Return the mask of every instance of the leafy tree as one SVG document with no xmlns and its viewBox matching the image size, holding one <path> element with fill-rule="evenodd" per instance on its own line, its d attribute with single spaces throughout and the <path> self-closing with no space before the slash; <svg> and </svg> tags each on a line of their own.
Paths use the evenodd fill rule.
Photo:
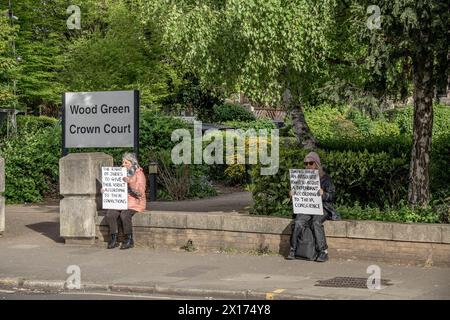
<svg viewBox="0 0 450 320">
<path fill-rule="evenodd" d="M 164 31 L 164 44 L 184 67 L 195 71 L 204 82 L 214 89 L 227 92 L 244 91 L 251 99 L 268 104 L 278 104 L 283 100 L 291 114 L 298 139 L 306 148 L 315 148 L 316 142 L 308 127 L 303 114 L 304 97 L 311 91 L 311 84 L 325 62 L 330 49 L 327 31 L 333 23 L 333 9 L 336 3 L 332 0 L 315 1 L 303 0 L 270 0 L 188 1 L 169 1 L 160 0 L 151 2 L 142 1 L 141 6 L 142 18 L 144 22 L 156 19 Z"/>
<path fill-rule="evenodd" d="M 17 27 L 12 26 L 8 17 L 8 11 L 1 7 L 0 8 L 0 107 L 11 107 L 16 105 L 17 101 L 13 91 L 13 81 L 17 74 L 17 63 L 14 56 L 13 42 L 16 36 Z"/>
<path fill-rule="evenodd" d="M 30 0 L 22 0 L 12 2 L 14 13 L 18 18 L 17 23 L 20 27 L 16 43 L 17 55 L 22 57 L 17 83 L 17 90 L 21 104 L 26 105 L 29 110 L 36 113 L 41 109 L 49 109 L 49 114 L 57 112 L 57 104 L 60 102 L 62 89 L 59 77 L 59 73 L 61 69 L 61 62 L 58 58 L 63 50 L 64 39 L 64 33 L 66 29 L 66 15 L 67 1 L 61 0 L 42 0 L 38 1 Z"/>
<path fill-rule="evenodd" d="M 171 93 L 161 101 L 163 105 L 168 107 L 172 111 L 179 106 L 191 108 L 195 110 L 197 118 L 202 121 L 207 122 L 213 121 L 214 115 L 214 106 L 218 105 L 222 105 L 224 101 L 220 95 L 201 85 L 200 79 L 191 73 L 187 73 L 182 77 L 182 82 L 175 85 L 169 85 Z"/>
<path fill-rule="evenodd" d="M 133 4 L 126 1 L 106 1 L 102 4 L 95 4 L 91 1 L 84 1 L 79 5 L 83 13 L 82 30 L 79 34 L 72 34 L 68 45 L 68 49 L 64 55 L 64 66 L 63 79 L 68 91 L 87 91 L 137 89 L 141 92 L 141 104 L 151 106 L 156 104 L 168 94 L 168 81 L 176 82 L 177 75 L 170 64 L 165 62 L 159 44 L 157 30 L 151 26 L 144 28 L 136 17 L 136 9 Z"/>
<path fill-rule="evenodd" d="M 380 0 L 376 1 L 359 1 L 354 6 L 355 16 L 362 16 L 369 5 L 378 5 L 381 13 L 381 28 L 369 30 L 366 26 L 359 24 L 359 35 L 369 43 L 367 60 L 371 63 L 374 76 L 385 72 L 393 74 L 397 73 L 410 75 L 409 79 L 412 80 L 414 93 L 413 148 L 412 146 L 409 180 L 408 201 L 411 205 L 427 205 L 430 199 L 429 172 L 432 138 L 433 116 L 433 102 L 434 92 L 439 79 L 448 77 L 448 68 L 441 67 L 448 62 L 442 60 L 442 52 L 448 52 L 449 30 L 448 25 L 449 17 L 449 10 L 448 1 L 440 0 L 425 0 L 421 1 L 407 0 Z M 444 77 L 435 74 L 435 70 L 440 70 L 447 73 Z"/>
</svg>

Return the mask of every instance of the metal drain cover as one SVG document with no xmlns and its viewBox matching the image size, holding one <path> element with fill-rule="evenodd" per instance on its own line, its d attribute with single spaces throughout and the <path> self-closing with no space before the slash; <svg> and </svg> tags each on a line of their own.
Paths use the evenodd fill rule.
<svg viewBox="0 0 450 320">
<path fill-rule="evenodd" d="M 348 277 L 335 277 L 335 278 L 324 280 L 320 280 L 314 285 L 317 286 L 327 287 L 346 288 L 355 288 L 368 289 L 367 282 L 368 278 Z M 388 279 L 381 279 L 381 286 L 388 286 L 392 285 Z"/>
</svg>

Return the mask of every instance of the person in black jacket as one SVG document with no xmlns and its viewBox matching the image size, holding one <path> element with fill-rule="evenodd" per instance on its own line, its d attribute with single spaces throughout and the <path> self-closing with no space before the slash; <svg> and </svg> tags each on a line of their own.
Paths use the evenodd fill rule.
<svg viewBox="0 0 450 320">
<path fill-rule="evenodd" d="M 314 169 L 319 170 L 320 182 L 320 193 L 322 200 L 324 211 L 324 215 L 316 215 L 296 214 L 294 219 L 293 230 L 290 241 L 290 250 L 287 259 L 291 260 L 295 259 L 295 255 L 297 243 L 297 239 L 301 232 L 309 223 L 314 234 L 316 245 L 316 250 L 318 253 L 316 260 L 318 262 L 324 262 L 328 260 L 327 244 L 323 224 L 324 220 L 340 220 L 340 218 L 333 206 L 335 195 L 335 188 L 330 177 L 324 172 L 318 154 L 314 152 L 310 152 L 304 159 L 304 164 L 307 169 Z"/>
</svg>

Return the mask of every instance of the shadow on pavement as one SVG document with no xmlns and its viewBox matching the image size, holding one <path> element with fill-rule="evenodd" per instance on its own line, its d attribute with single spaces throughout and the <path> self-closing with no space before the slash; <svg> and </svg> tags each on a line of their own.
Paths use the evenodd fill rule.
<svg viewBox="0 0 450 320">
<path fill-rule="evenodd" d="M 50 222 L 46 221 L 48 222 L 43 222 L 27 225 L 25 226 L 49 238 L 55 242 L 60 243 L 64 243 L 64 239 L 60 236 L 60 226 L 59 222 Z"/>
</svg>

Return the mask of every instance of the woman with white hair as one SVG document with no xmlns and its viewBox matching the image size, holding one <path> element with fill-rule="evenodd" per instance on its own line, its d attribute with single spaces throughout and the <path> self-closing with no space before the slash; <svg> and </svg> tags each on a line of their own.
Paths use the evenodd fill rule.
<svg viewBox="0 0 450 320">
<path fill-rule="evenodd" d="M 315 238 L 317 256 L 315 261 L 320 262 L 324 262 L 328 260 L 327 244 L 323 224 L 324 220 L 340 220 L 340 218 L 333 206 L 335 195 L 335 188 L 329 175 L 324 172 L 321 163 L 319 155 L 314 152 L 310 152 L 305 156 L 304 161 L 305 169 L 319 170 L 320 184 L 320 189 L 319 193 L 322 199 L 324 211 L 324 215 L 317 215 L 297 214 L 294 219 L 293 229 L 290 241 L 290 250 L 287 259 L 291 260 L 295 259 L 295 254 L 297 247 L 297 239 L 302 231 L 309 225 L 310 226 Z"/>
<path fill-rule="evenodd" d="M 134 247 L 134 244 L 132 228 L 132 218 L 135 213 L 144 211 L 146 207 L 146 180 L 143 170 L 139 165 L 135 153 L 125 153 L 122 158 L 122 167 L 127 168 L 127 177 L 122 178 L 128 184 L 128 209 L 119 211 L 117 210 L 108 210 L 106 217 L 110 230 L 110 240 L 108 243 L 108 249 L 116 248 L 119 245 L 117 241 L 118 229 L 118 219 L 121 219 L 125 236 L 125 239 L 120 248 L 121 249 L 128 249 Z"/>
</svg>

